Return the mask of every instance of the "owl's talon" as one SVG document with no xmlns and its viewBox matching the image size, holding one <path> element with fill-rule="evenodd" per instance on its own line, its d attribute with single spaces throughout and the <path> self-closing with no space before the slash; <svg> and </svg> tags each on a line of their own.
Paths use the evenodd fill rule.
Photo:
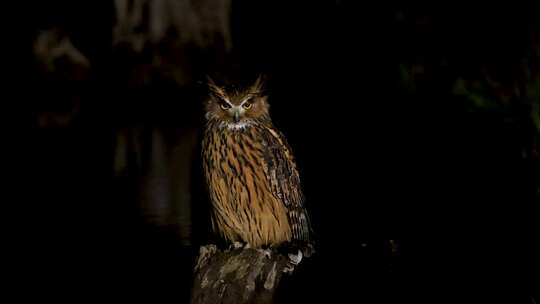
<svg viewBox="0 0 540 304">
<path fill-rule="evenodd" d="M 289 261 L 283 270 L 284 273 L 289 273 L 289 274 L 293 272 L 295 268 L 301 261 L 303 257 L 302 251 L 300 250 L 299 249 L 297 254 L 288 253 Z"/>
<path fill-rule="evenodd" d="M 199 254 L 195 268 L 196 269 L 201 269 L 217 251 L 217 249 L 216 245 L 203 245 L 205 246 L 201 246 L 199 250 Z"/>
<path fill-rule="evenodd" d="M 290 260 L 293 265 L 298 265 L 301 261 L 303 257 L 302 251 L 300 250 L 298 250 L 298 254 L 294 255 L 296 254 L 289 253 L 288 256 Z"/>
<path fill-rule="evenodd" d="M 235 249 L 239 249 L 245 247 L 243 246 L 245 245 L 240 242 L 236 241 L 228 248 L 232 250 Z"/>
<path fill-rule="evenodd" d="M 263 253 L 266 257 L 270 259 L 272 257 L 272 253 L 270 249 L 258 249 L 259 252 Z"/>
<path fill-rule="evenodd" d="M 294 271 L 295 267 L 295 266 L 291 264 L 287 264 L 287 266 L 285 266 L 282 272 L 290 274 Z"/>
</svg>

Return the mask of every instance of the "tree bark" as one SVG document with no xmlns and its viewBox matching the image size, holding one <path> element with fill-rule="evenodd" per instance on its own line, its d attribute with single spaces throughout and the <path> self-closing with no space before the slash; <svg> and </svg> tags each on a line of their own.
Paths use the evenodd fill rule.
<svg viewBox="0 0 540 304">
<path fill-rule="evenodd" d="M 284 273 L 292 272 L 293 266 L 287 256 L 273 251 L 248 248 L 233 249 L 221 251 L 214 245 L 201 246 L 197 264 L 195 268 L 195 274 L 191 300 L 191 304 L 228 303 L 272 303 L 274 294 Z"/>
</svg>

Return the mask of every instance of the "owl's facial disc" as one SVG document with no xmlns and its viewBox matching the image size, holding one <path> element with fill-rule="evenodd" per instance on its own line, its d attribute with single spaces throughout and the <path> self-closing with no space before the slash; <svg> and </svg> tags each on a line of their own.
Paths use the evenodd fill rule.
<svg viewBox="0 0 540 304">
<path fill-rule="evenodd" d="M 236 124 L 239 123 L 244 122 L 247 120 L 249 120 L 249 117 L 246 117 L 246 111 L 247 111 L 243 106 L 239 105 L 231 107 L 228 111 L 231 118 L 232 122 Z"/>
<path fill-rule="evenodd" d="M 236 91 L 228 92 L 223 89 L 219 90 L 215 89 L 206 105 L 206 118 L 210 120 L 219 121 L 220 127 L 232 130 L 243 130 L 257 123 L 261 120 L 267 119 L 268 115 L 268 105 L 266 102 L 266 96 L 256 91 Z"/>
<path fill-rule="evenodd" d="M 228 128 L 230 130 L 241 130 L 251 125 L 251 119 L 245 116 L 245 112 L 246 110 L 240 106 L 232 106 L 231 108 L 227 110 L 227 116 L 229 116 L 229 119 L 225 121 L 224 122 L 223 126 Z"/>
<path fill-rule="evenodd" d="M 241 104 L 240 106 L 232 104 L 228 99 L 220 99 L 218 103 L 219 103 L 220 107 L 223 111 L 227 112 L 230 117 L 231 117 L 233 122 L 236 124 L 240 122 L 241 117 L 242 117 L 245 110 L 244 109 Z"/>
<path fill-rule="evenodd" d="M 252 104 L 250 98 L 251 97 L 247 97 L 238 104 L 234 104 L 227 99 L 223 99 L 219 101 L 220 106 L 222 110 L 226 112 L 234 124 L 239 124 L 245 119 L 244 115 L 246 111 L 250 109 Z"/>
</svg>

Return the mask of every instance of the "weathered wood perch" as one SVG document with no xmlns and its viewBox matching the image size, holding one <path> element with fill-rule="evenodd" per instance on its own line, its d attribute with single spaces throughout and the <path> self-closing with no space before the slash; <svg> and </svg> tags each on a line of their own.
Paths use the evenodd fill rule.
<svg viewBox="0 0 540 304">
<path fill-rule="evenodd" d="M 201 246 L 195 272 L 191 303 L 196 304 L 223 303 L 272 303 L 274 294 L 284 273 L 292 273 L 293 266 L 287 256 L 280 253 L 248 248 L 233 249 L 221 251 L 214 245 Z"/>
</svg>

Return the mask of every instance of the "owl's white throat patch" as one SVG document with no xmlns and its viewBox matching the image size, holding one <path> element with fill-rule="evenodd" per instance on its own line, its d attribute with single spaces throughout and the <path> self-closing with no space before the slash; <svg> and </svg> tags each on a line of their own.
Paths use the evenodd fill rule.
<svg viewBox="0 0 540 304">
<path fill-rule="evenodd" d="M 234 131 L 241 130 L 242 130 L 250 126 L 251 126 L 251 122 L 247 121 L 241 121 L 237 123 L 229 122 L 222 122 L 221 125 L 222 128 L 226 128 L 225 127 L 230 130 L 236 130 Z"/>
</svg>

